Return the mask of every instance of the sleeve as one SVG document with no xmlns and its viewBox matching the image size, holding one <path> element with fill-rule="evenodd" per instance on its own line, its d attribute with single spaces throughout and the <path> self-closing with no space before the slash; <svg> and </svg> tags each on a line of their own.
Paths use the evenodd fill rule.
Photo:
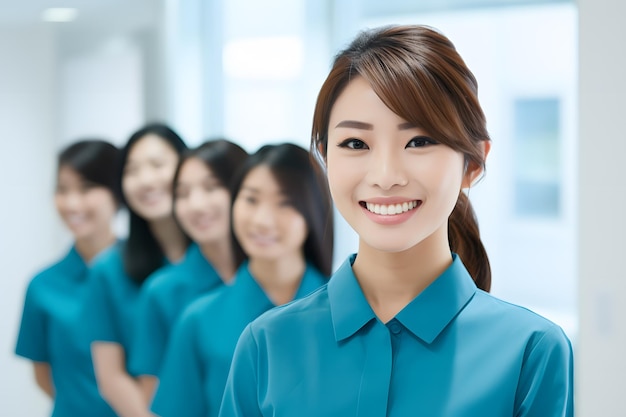
<svg viewBox="0 0 626 417">
<path fill-rule="evenodd" d="M 219 417 L 261 417 L 262 413 L 259 406 L 258 391 L 258 371 L 257 367 L 258 347 L 251 329 L 251 324 L 249 324 L 242 333 L 237 344 L 227 381 L 220 410 Z"/>
<path fill-rule="evenodd" d="M 159 303 L 158 294 L 151 285 L 147 285 L 141 292 L 139 297 L 135 319 L 135 331 L 129 354 L 129 370 L 132 375 L 137 376 L 145 375 L 156 376 L 158 375 L 163 359 L 168 339 L 169 331 L 162 307 Z"/>
<path fill-rule="evenodd" d="M 19 331 L 15 349 L 15 354 L 37 362 L 49 362 L 48 342 L 48 328 L 49 324 L 48 317 L 43 307 L 39 295 L 37 282 L 36 279 L 30 283 L 26 292 Z"/>
<path fill-rule="evenodd" d="M 115 317 L 117 313 L 113 300 L 112 288 L 107 279 L 105 265 L 96 265 L 90 270 L 88 280 L 83 308 L 82 327 L 82 333 L 88 342 L 100 341 L 121 343 L 121 338 L 119 330 L 117 329 Z"/>
<path fill-rule="evenodd" d="M 556 326 L 545 332 L 529 349 L 522 366 L 521 374 L 516 395 L 515 417 L 573 417 L 573 354 L 571 344 L 561 329 Z"/>
<path fill-rule="evenodd" d="M 192 310 L 182 314 L 175 325 L 165 351 L 165 357 L 159 373 L 159 384 L 151 406 L 151 411 L 160 417 L 204 417 L 207 413 L 204 401 L 203 389 L 204 385 L 203 366 L 198 352 L 197 339 L 198 327 L 196 317 Z"/>
</svg>

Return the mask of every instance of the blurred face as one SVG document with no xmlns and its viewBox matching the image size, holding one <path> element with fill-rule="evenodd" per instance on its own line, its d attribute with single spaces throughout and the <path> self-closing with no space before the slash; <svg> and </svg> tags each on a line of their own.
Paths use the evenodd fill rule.
<svg viewBox="0 0 626 417">
<path fill-rule="evenodd" d="M 196 158 L 190 158 L 184 162 L 179 173 L 175 199 L 175 210 L 177 218 L 186 233 L 198 244 L 206 244 L 223 241 L 229 237 L 230 229 L 230 206 L 231 200 L 229 192 L 213 174 L 204 162 Z"/>
<path fill-rule="evenodd" d="M 136 142 L 130 150 L 123 174 L 122 185 L 124 195 L 130 208 L 147 221 L 158 220 L 170 216 L 172 208 L 172 183 L 174 174 L 179 157 L 176 151 L 164 140 L 156 135 L 148 134 Z"/>
<path fill-rule="evenodd" d="M 362 77 L 352 80 L 338 98 L 331 111 L 327 152 L 327 168 L 330 190 L 338 210 L 359 235 L 361 243 L 383 252 L 398 252 L 410 249 L 424 242 L 447 243 L 447 223 L 461 189 L 465 185 L 464 158 L 462 154 L 445 145 L 437 143 L 428 133 L 418 126 L 412 125 L 391 111 L 380 99 Z"/>
<path fill-rule="evenodd" d="M 276 260 L 291 256 L 301 256 L 308 231 L 305 219 L 293 206 L 288 196 L 284 195 L 273 175 L 268 167 L 261 165 L 251 170 L 247 175 L 233 204 L 233 225 L 235 234 L 244 251 L 251 259 Z"/>
<path fill-rule="evenodd" d="M 73 169 L 67 166 L 61 166 L 58 173 L 57 184 L 55 195 L 55 205 L 61 218 L 76 240 L 87 239 L 103 234 L 110 234 L 111 224 L 116 212 L 116 205 L 114 197 L 111 191 L 105 187 L 89 182 Z"/>
</svg>

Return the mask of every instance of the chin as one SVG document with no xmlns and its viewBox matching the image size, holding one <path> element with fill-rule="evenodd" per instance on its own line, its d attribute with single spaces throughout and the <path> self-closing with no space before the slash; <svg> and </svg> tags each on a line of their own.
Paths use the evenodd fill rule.
<svg viewBox="0 0 626 417">
<path fill-rule="evenodd" d="M 411 241 L 398 242 L 393 239 L 389 237 L 385 238 L 381 237 L 380 239 L 362 239 L 363 243 L 372 250 L 373 250 L 385 253 L 399 253 L 404 252 L 416 246 L 418 243 Z"/>
</svg>

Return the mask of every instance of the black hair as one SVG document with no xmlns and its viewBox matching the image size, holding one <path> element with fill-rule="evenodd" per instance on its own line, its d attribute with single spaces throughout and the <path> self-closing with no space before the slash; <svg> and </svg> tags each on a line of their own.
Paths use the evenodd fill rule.
<svg viewBox="0 0 626 417">
<path fill-rule="evenodd" d="M 304 252 L 306 260 L 314 265 L 320 272 L 329 277 L 332 271 L 332 261 L 334 234 L 333 213 L 331 200 L 327 182 L 322 171 L 308 151 L 301 147 L 290 143 L 263 146 L 248 158 L 236 176 L 231 186 L 231 194 L 234 202 L 246 177 L 255 168 L 261 166 L 268 166 L 284 194 L 288 196 L 294 207 L 305 219 L 308 230 L 308 235 L 304 244 Z M 237 265 L 241 264 L 247 257 L 236 238 L 232 238 Z"/>
<path fill-rule="evenodd" d="M 163 266 L 164 252 L 151 231 L 148 222 L 137 214 L 127 204 L 129 215 L 129 233 L 123 248 L 123 264 L 125 273 L 138 284 L 142 284 L 149 275 L 157 269 Z M 118 174 L 118 186 L 121 191 L 124 170 L 130 151 L 139 140 L 150 134 L 158 136 L 167 143 L 180 155 L 188 148 L 180 136 L 170 127 L 162 123 L 150 123 L 133 133 L 122 150 L 121 155 Z M 126 204 L 124 196 L 121 192 L 122 200 Z"/>
<path fill-rule="evenodd" d="M 237 169 L 241 166 L 248 156 L 248 153 L 238 145 L 224 138 L 217 138 L 208 140 L 196 148 L 188 150 L 184 152 L 179 162 L 174 178 L 174 184 L 176 187 L 181 168 L 188 159 L 195 158 L 201 160 L 211 171 L 215 176 L 223 187 L 228 188 Z"/>
<path fill-rule="evenodd" d="M 62 149 L 58 155 L 57 164 L 57 173 L 62 167 L 66 166 L 77 172 L 84 180 L 96 186 L 106 187 L 112 193 L 118 206 L 121 198 L 118 188 L 118 181 L 116 169 L 120 156 L 120 150 L 112 144 L 102 139 L 83 139 L 75 142 Z"/>
<path fill-rule="evenodd" d="M 244 162 L 249 155 L 242 147 L 224 138 L 216 138 L 208 140 L 196 148 L 185 151 L 182 156 L 178 164 L 174 177 L 174 199 L 176 199 L 176 190 L 178 186 L 178 180 L 181 169 L 185 162 L 192 158 L 196 158 L 202 161 L 210 170 L 222 186 L 230 191 L 230 185 L 237 170 Z M 175 210 L 175 203 L 173 209 L 174 217 L 178 223 L 178 221 Z"/>
</svg>

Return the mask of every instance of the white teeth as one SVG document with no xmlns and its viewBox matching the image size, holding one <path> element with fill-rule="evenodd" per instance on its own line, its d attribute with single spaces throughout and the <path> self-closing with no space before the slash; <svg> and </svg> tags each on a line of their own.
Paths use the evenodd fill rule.
<svg viewBox="0 0 626 417">
<path fill-rule="evenodd" d="M 416 200 L 408 202 L 405 202 L 401 204 L 389 205 L 382 205 L 378 204 L 366 203 L 367 210 L 376 214 L 383 215 L 394 215 L 403 213 L 413 209 L 413 208 L 417 207 L 417 201 Z"/>
</svg>

